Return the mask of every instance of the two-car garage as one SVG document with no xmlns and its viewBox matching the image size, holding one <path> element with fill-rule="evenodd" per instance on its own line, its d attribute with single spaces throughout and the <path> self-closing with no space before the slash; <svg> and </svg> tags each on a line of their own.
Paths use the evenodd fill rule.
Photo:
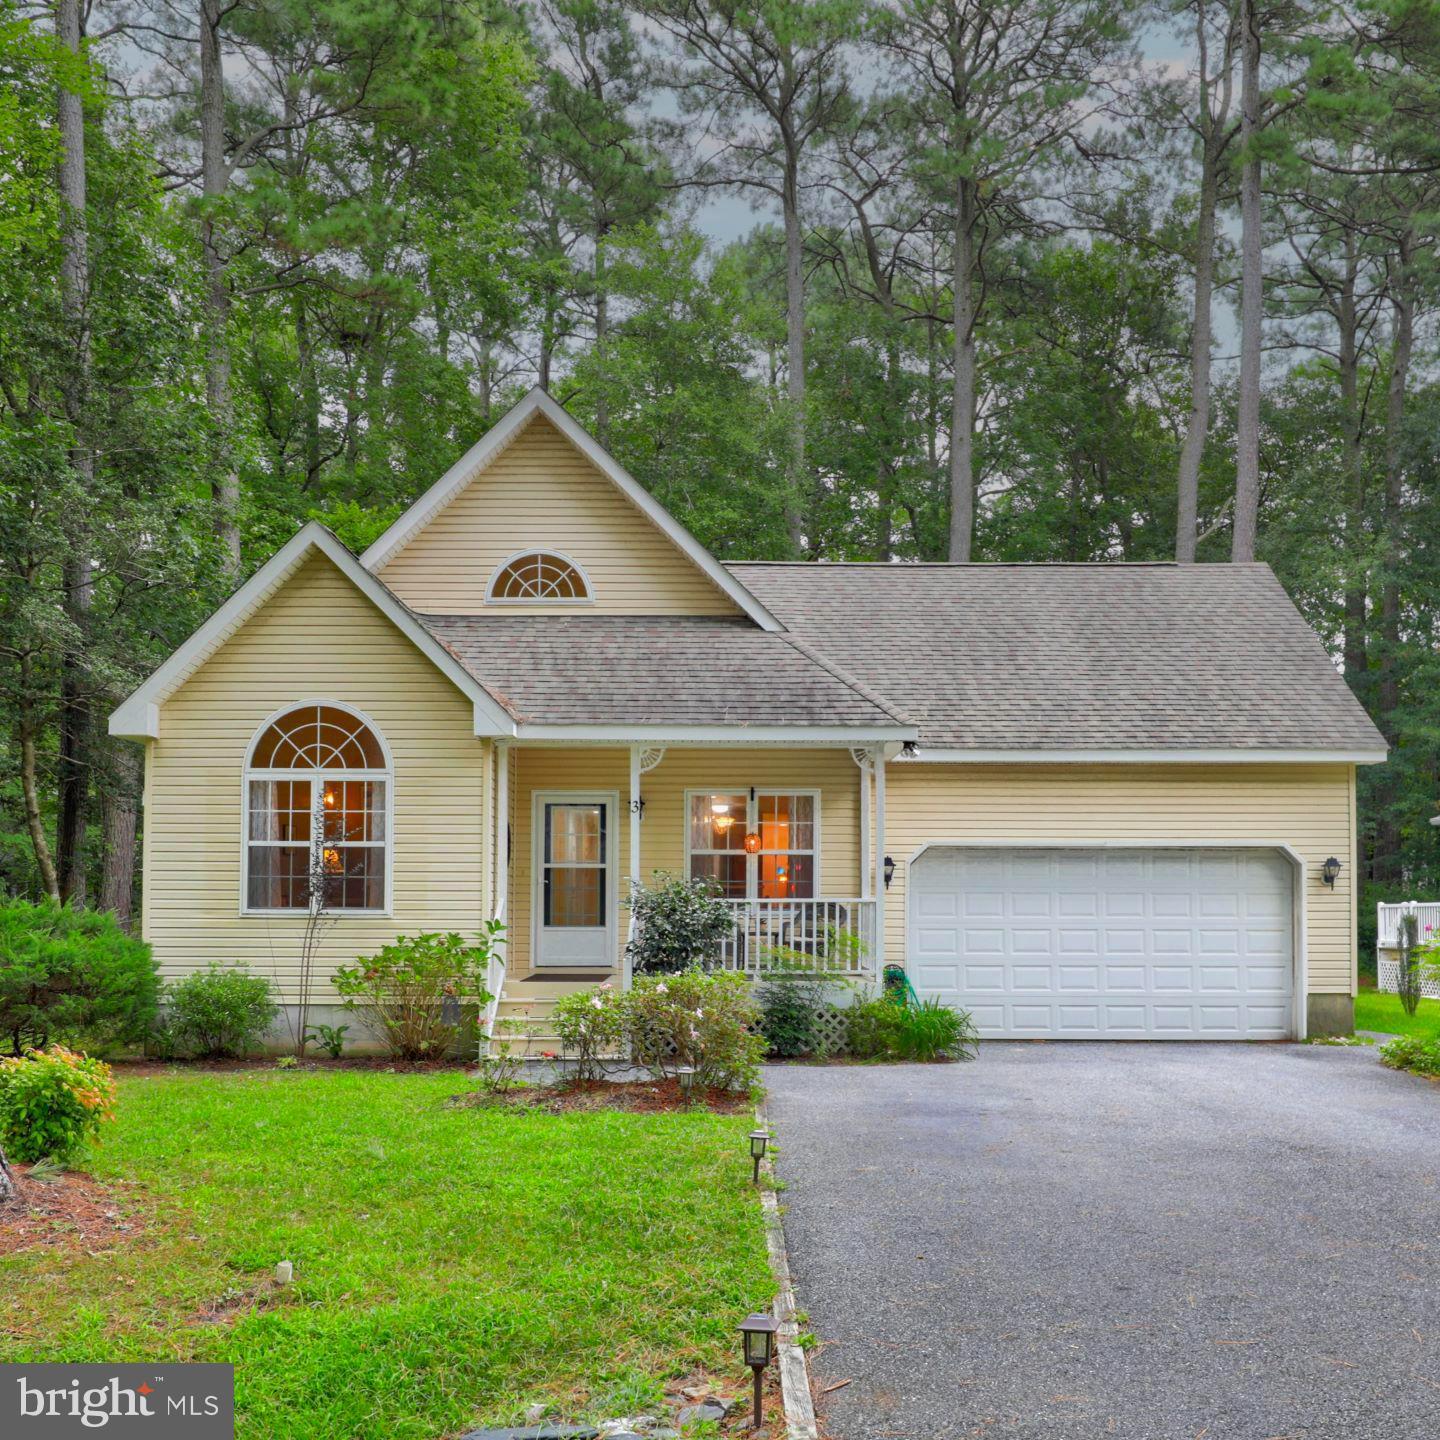
<svg viewBox="0 0 1440 1440">
<path fill-rule="evenodd" d="M 1288 855 L 1274 848 L 1055 848 L 934 845 L 925 848 L 909 865 L 908 967 L 917 990 L 970 1010 L 986 1038 L 1126 1039 L 1281 1039 L 1297 1034 L 1295 867 Z"/>
</svg>

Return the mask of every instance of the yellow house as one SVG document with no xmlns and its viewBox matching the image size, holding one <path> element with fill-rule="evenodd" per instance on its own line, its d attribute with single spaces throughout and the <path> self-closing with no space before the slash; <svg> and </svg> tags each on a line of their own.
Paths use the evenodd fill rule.
<svg viewBox="0 0 1440 1440">
<path fill-rule="evenodd" d="M 505 968 L 492 976 L 500 1010 L 541 1022 L 555 996 L 605 977 L 628 983 L 629 890 L 658 871 L 714 878 L 737 922 L 718 960 L 754 974 L 768 945 L 846 932 L 845 966 L 864 979 L 900 963 L 919 991 L 971 1009 L 987 1037 L 1269 1039 L 1351 1028 L 1355 982 L 1355 766 L 1384 759 L 1384 743 L 1266 566 L 719 564 L 548 395 L 533 391 L 357 559 L 322 525 L 305 526 L 113 714 L 110 730 L 146 745 L 143 932 L 169 976 L 215 960 L 248 962 L 293 1006 L 314 875 L 323 875 L 328 928 L 311 1003 L 332 1002 L 327 971 L 401 934 L 506 923 Z"/>
</svg>

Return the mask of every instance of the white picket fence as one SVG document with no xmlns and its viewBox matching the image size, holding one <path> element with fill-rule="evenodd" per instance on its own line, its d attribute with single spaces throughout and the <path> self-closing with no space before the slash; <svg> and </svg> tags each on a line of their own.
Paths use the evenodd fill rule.
<svg viewBox="0 0 1440 1440">
<path fill-rule="evenodd" d="M 1440 902 L 1412 902 L 1380 903 L 1377 907 L 1377 985 L 1380 990 L 1393 993 L 1398 990 L 1399 964 L 1397 945 L 1400 917 L 1408 911 L 1416 915 L 1420 940 L 1433 939 L 1440 931 Z M 1421 993 L 1425 998 L 1440 999 L 1440 979 L 1422 979 Z"/>
</svg>

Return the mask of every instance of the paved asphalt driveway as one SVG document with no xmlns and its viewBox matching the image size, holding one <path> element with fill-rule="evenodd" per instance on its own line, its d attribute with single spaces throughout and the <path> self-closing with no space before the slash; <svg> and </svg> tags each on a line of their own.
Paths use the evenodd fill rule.
<svg viewBox="0 0 1440 1440">
<path fill-rule="evenodd" d="M 834 1440 L 936 1440 L 964 1436 L 1102 1440 L 1437 1439 L 1440 1414 L 1440 1086 L 1381 1068 L 1371 1050 L 1275 1045 L 991 1042 L 970 1066 L 772 1067 L 766 1073 L 797 1300 L 823 1344 L 811 1357 L 819 1388 L 849 1379 L 820 1402 Z"/>
</svg>

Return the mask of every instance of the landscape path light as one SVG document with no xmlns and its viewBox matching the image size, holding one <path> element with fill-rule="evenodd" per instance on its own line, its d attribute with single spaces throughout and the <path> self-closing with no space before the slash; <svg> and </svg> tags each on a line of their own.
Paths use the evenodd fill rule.
<svg viewBox="0 0 1440 1440">
<path fill-rule="evenodd" d="M 753 1183 L 758 1184 L 760 1164 L 766 1153 L 769 1137 L 766 1131 L 757 1129 L 749 1133 L 750 1151 L 754 1166 Z"/>
<path fill-rule="evenodd" d="M 762 1378 L 764 1369 L 771 1363 L 775 1353 L 777 1325 L 773 1317 L 766 1313 L 757 1313 L 747 1317 L 741 1324 L 745 1363 L 751 1368 L 753 1377 L 753 1426 L 758 1429 L 762 1422 Z"/>
</svg>

